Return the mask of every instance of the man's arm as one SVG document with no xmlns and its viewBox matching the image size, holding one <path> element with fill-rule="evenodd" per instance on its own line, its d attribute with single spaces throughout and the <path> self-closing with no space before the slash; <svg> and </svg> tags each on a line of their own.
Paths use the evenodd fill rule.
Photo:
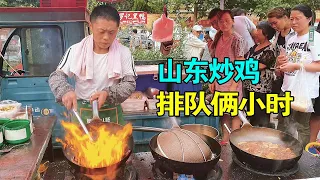
<svg viewBox="0 0 320 180">
<path fill-rule="evenodd" d="M 194 47 L 205 49 L 205 47 L 207 44 L 207 43 L 200 40 L 201 39 L 197 39 L 193 38 L 195 39 L 189 39 L 191 40 L 187 41 L 187 44 Z"/>
<path fill-rule="evenodd" d="M 50 74 L 48 81 L 50 87 L 55 97 L 58 102 L 63 100 L 62 99 L 63 95 L 64 95 L 70 91 L 74 91 L 74 88 L 67 82 L 68 74 L 71 78 L 70 65 L 70 58 L 72 55 L 71 48 L 69 48 L 65 53 L 60 62 L 57 68 L 54 72 Z"/>
<path fill-rule="evenodd" d="M 133 41 L 131 36 L 129 48 L 132 49 L 132 47 Z"/>
<path fill-rule="evenodd" d="M 136 79 L 137 77 L 134 65 L 134 61 L 130 51 L 129 49 L 125 47 L 121 50 L 122 54 L 121 60 L 122 72 L 123 77 L 120 81 L 120 82 L 113 85 L 102 90 L 107 91 L 108 95 L 106 101 L 106 102 L 111 104 L 118 105 L 125 101 L 135 90 L 136 88 Z"/>
<path fill-rule="evenodd" d="M 256 30 L 256 26 L 255 25 L 248 17 L 244 16 L 245 17 L 245 21 L 249 32 L 250 32 L 251 37 L 254 38 L 254 35 Z"/>
<path fill-rule="evenodd" d="M 201 59 L 204 60 L 209 61 L 207 62 L 212 62 L 212 58 L 210 54 L 208 45 L 207 44 L 204 50 L 204 52 Z"/>
<path fill-rule="evenodd" d="M 125 101 L 135 90 L 136 88 L 136 84 L 135 77 L 131 75 L 126 75 L 128 76 L 124 76 L 120 81 L 121 82 L 111 86 L 104 89 L 102 89 L 108 93 L 108 95 L 106 102 L 111 104 L 118 105 Z"/>
<path fill-rule="evenodd" d="M 49 77 L 49 78 L 48 82 L 52 92 L 54 95 L 58 103 L 62 101 L 62 96 L 71 91 L 74 91 L 74 88 L 69 84 L 67 80 L 67 76 L 64 72 L 60 70 L 55 70 Z"/>
</svg>

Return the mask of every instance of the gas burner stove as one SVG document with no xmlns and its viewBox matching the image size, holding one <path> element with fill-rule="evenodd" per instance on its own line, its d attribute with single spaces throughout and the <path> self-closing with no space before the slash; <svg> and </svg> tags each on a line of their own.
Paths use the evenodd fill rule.
<svg viewBox="0 0 320 180">
<path fill-rule="evenodd" d="M 84 174 L 79 172 L 75 172 L 73 173 L 76 180 L 138 180 L 137 170 L 131 165 L 127 165 L 123 168 L 120 168 L 118 174 L 117 172 L 117 177 L 114 179 L 109 179 L 104 175 L 93 175 L 95 176 Z"/>
<path fill-rule="evenodd" d="M 250 165 L 240 162 L 234 154 L 233 154 L 232 158 L 234 162 L 242 168 L 251 172 L 262 175 L 269 176 L 280 176 L 284 177 L 297 173 L 299 171 L 299 167 L 298 162 L 293 168 L 277 172 L 269 172 L 253 169 Z"/>
<path fill-rule="evenodd" d="M 183 176 L 176 173 L 164 170 L 164 168 L 161 168 L 157 163 L 153 163 L 152 166 L 152 171 L 154 178 L 154 180 L 176 180 L 180 177 Z M 198 176 L 190 175 L 184 175 L 184 179 L 193 180 L 220 180 L 222 177 L 222 171 L 221 167 L 217 164 L 209 173 L 200 177 L 198 174 Z"/>
</svg>

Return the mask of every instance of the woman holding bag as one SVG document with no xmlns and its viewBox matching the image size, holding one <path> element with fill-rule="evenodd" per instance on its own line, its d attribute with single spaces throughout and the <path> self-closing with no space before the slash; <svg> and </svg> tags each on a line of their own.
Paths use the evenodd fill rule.
<svg viewBox="0 0 320 180">
<path fill-rule="evenodd" d="M 305 5 L 298 5 L 293 8 L 290 15 L 290 19 L 292 23 L 292 27 L 295 31 L 297 33 L 286 42 L 286 55 L 282 55 L 278 56 L 277 60 L 280 65 L 280 69 L 284 74 L 284 80 L 281 89 L 282 90 L 281 94 L 283 95 L 285 91 L 290 91 L 293 83 L 296 83 L 295 80 L 304 76 L 308 84 L 305 94 L 308 94 L 313 103 L 314 99 L 319 96 L 319 83 L 320 61 L 320 35 L 318 32 L 314 31 L 309 32 L 312 21 L 313 12 L 309 6 Z M 289 133 L 294 136 L 296 128 L 298 132 L 298 140 L 305 146 L 309 142 L 310 130 L 309 122 L 312 111 L 306 111 L 295 109 L 295 111 L 291 105 L 291 112 L 289 116 L 285 117 L 281 116 L 281 112 L 280 112 L 278 129 Z"/>
</svg>

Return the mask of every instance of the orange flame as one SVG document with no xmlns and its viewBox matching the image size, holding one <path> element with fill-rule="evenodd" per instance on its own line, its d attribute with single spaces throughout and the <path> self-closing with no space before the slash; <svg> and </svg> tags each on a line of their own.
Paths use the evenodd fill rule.
<svg viewBox="0 0 320 180">
<path fill-rule="evenodd" d="M 64 140 L 58 139 L 56 140 L 61 143 L 65 149 L 67 147 L 71 149 L 77 163 L 78 164 L 84 167 L 91 168 L 97 168 L 106 167 L 112 165 L 121 161 L 128 151 L 127 139 L 132 133 L 132 125 L 130 124 L 125 125 L 123 129 L 116 132 L 117 133 L 112 133 L 104 126 L 97 127 L 96 132 L 90 132 L 91 136 L 94 134 L 94 141 L 90 141 L 89 136 L 84 133 L 82 129 L 79 125 L 63 121 L 61 123 L 64 128 L 66 132 Z M 110 179 L 115 178 L 116 174 L 115 169 L 114 168 L 112 175 L 114 177 Z"/>
</svg>

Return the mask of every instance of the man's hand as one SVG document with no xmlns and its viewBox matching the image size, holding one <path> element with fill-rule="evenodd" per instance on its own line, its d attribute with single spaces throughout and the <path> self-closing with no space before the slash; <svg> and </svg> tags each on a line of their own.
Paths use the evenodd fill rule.
<svg viewBox="0 0 320 180">
<path fill-rule="evenodd" d="M 97 100 L 98 100 L 99 108 L 100 109 L 102 107 L 106 100 L 108 96 L 108 93 L 105 91 L 99 91 L 95 93 L 91 96 L 90 103 L 92 103 L 92 101 Z"/>
<path fill-rule="evenodd" d="M 287 56 L 283 55 L 279 55 L 277 59 L 277 64 L 281 66 L 282 65 L 286 63 L 288 63 L 288 59 Z"/>
<path fill-rule="evenodd" d="M 64 95 L 63 94 L 62 101 L 63 104 L 67 109 L 68 110 L 74 109 L 77 110 L 77 97 L 74 91 L 69 91 L 69 92 Z"/>
</svg>

